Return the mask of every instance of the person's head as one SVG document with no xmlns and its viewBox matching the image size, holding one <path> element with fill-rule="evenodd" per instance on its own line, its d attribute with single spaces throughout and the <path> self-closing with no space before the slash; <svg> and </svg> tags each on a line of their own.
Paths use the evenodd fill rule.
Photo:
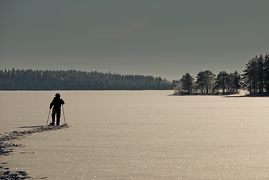
<svg viewBox="0 0 269 180">
<path fill-rule="evenodd" d="M 55 97 L 58 98 L 60 98 L 60 94 L 58 93 L 56 93 Z"/>
</svg>

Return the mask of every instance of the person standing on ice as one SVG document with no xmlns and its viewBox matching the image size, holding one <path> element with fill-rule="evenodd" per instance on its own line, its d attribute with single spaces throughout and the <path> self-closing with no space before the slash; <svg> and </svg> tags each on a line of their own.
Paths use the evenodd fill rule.
<svg viewBox="0 0 269 180">
<path fill-rule="evenodd" d="M 61 99 L 61 97 L 59 93 L 57 93 L 54 98 L 50 104 L 50 110 L 53 106 L 52 113 L 52 122 L 49 124 L 53 126 L 55 125 L 55 115 L 57 119 L 56 120 L 56 125 L 59 126 L 60 124 L 61 110 L 61 106 L 66 103 Z"/>
</svg>

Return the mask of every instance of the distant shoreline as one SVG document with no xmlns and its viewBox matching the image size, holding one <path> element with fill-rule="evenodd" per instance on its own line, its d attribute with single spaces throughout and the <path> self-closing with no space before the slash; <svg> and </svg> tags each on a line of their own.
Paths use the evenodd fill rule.
<svg viewBox="0 0 269 180">
<path fill-rule="evenodd" d="M 172 82 L 160 77 L 152 76 L 148 75 L 127 75 L 116 73 L 106 73 L 94 71 L 65 70 L 44 70 L 22 69 L 15 69 L 13 68 L 11 69 L 0 70 L 0 90 L 172 90 L 174 86 Z"/>
<path fill-rule="evenodd" d="M 217 96 L 232 97 L 269 97 L 269 93 L 254 93 L 256 94 L 252 93 L 250 94 L 244 93 L 227 93 L 221 94 L 223 93 L 213 94 L 197 94 L 199 93 L 195 94 L 183 94 L 175 93 L 171 95 L 174 96 Z"/>
<path fill-rule="evenodd" d="M 173 91 L 173 89 L 9 89 L 11 90 L 0 89 L 0 92 L 9 91 L 38 91 Z"/>
</svg>

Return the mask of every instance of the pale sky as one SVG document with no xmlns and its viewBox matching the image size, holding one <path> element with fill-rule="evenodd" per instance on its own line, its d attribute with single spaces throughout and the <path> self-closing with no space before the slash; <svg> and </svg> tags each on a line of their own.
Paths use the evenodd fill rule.
<svg viewBox="0 0 269 180">
<path fill-rule="evenodd" d="M 216 73 L 223 70 L 230 72 L 235 70 L 242 71 L 249 59 L 256 55 L 269 53 L 269 0 L 87 0 L 83 1 L 77 0 L 56 1 L 52 0 L 0 0 L 0 69 L 7 68 L 61 69 L 95 70 L 105 72 L 112 72 L 128 74 L 140 74 L 160 76 L 170 80 L 179 78 L 182 74 L 189 72 L 195 76 L 199 71 L 209 69 Z"/>
</svg>

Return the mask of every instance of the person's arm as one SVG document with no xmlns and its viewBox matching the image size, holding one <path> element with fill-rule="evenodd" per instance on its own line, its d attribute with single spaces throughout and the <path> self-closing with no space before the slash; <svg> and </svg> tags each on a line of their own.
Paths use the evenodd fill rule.
<svg viewBox="0 0 269 180">
<path fill-rule="evenodd" d="M 54 103 L 54 98 L 50 104 L 50 109 L 53 107 Z"/>
<path fill-rule="evenodd" d="M 65 103 L 61 98 L 61 104 L 64 105 Z"/>
</svg>

